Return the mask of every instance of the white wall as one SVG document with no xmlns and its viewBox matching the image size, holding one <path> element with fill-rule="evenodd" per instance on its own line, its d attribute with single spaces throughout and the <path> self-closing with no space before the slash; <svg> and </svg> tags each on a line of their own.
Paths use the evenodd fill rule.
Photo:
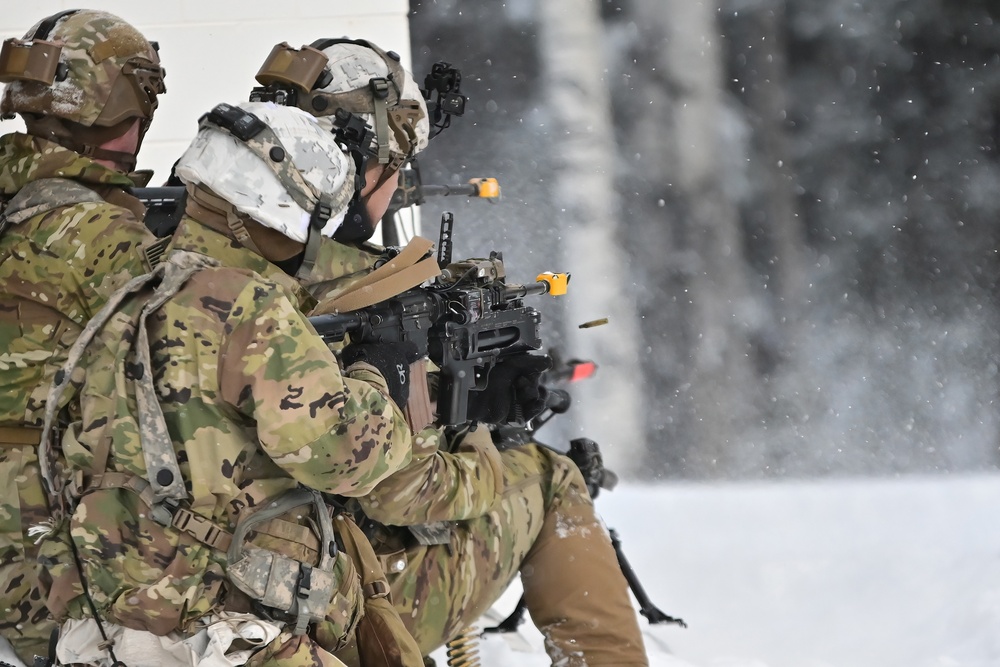
<svg viewBox="0 0 1000 667">
<path fill-rule="evenodd" d="M 410 54 L 407 0 L 289 0 L 283 3 L 259 0 L 175 0 L 155 2 L 126 2 L 122 0 L 108 0 L 90 7 L 114 13 L 136 26 L 151 41 L 159 41 L 161 61 L 166 71 L 167 94 L 160 97 L 160 105 L 139 157 L 139 167 L 157 171 L 151 185 L 161 184 L 197 129 L 197 119 L 217 103 L 247 100 L 257 70 L 275 43 L 286 41 L 295 48 L 321 38 L 349 37 L 369 39 L 385 49 L 398 51 L 409 70 Z M 39 20 L 58 11 L 82 7 L 76 2 L 41 0 L 33 3 L 5 2 L 0 15 L 0 38 L 21 37 Z M 0 122 L 0 133 L 23 130 L 23 124 L 18 120 Z"/>
</svg>

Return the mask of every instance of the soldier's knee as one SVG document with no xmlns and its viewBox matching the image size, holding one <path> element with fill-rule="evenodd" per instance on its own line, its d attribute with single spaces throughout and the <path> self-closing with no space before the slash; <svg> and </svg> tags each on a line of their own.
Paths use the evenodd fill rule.
<svg viewBox="0 0 1000 667">
<path fill-rule="evenodd" d="M 577 465 L 568 457 L 542 445 L 533 444 L 518 448 L 522 451 L 519 465 L 523 468 L 530 468 L 532 473 L 537 476 L 542 492 L 546 510 L 558 505 L 583 503 L 592 504 L 585 480 Z"/>
</svg>

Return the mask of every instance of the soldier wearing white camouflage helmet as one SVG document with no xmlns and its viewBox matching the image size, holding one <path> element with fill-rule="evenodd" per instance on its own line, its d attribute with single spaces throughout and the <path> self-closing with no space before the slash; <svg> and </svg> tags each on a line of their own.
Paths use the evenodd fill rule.
<svg viewBox="0 0 1000 667">
<path fill-rule="evenodd" d="M 398 184 L 399 169 L 427 146 L 430 130 L 427 107 L 418 85 L 402 66 L 398 55 L 363 40 L 323 39 L 295 50 L 286 43 L 276 45 L 256 76 L 263 87 L 254 89 L 250 99 L 264 99 L 300 107 L 319 119 L 320 125 L 340 132 L 351 146 L 359 174 L 355 192 L 356 196 L 344 225 L 334 238 L 345 243 L 370 239 Z"/>
<path fill-rule="evenodd" d="M 105 12 L 71 9 L 48 17 L 33 26 L 22 39 L 6 39 L 0 48 L 0 81 L 5 84 L 0 106 L 4 118 L 20 114 L 28 132 L 0 136 L 0 384 L 4 389 L 0 396 L 0 635 L 10 641 L 19 657 L 30 664 L 35 654 L 45 656 L 53 624 L 46 609 L 37 574 L 37 534 L 49 521 L 49 505 L 39 480 L 36 454 L 48 386 L 84 324 L 104 303 L 108 295 L 132 277 L 145 271 L 146 251 L 156 241 L 141 223 L 145 209 L 128 192 L 139 146 L 165 88 L 156 48 L 126 21 Z M 67 419 L 76 411 L 69 393 L 59 406 Z"/>
<path fill-rule="evenodd" d="M 596 513 L 583 476 L 572 460 L 534 443 L 497 449 L 483 426 L 445 433 L 430 426 L 415 437 L 413 462 L 379 483 L 371 493 L 357 497 L 366 528 L 387 571 L 394 605 L 426 656 L 472 624 L 496 601 L 520 571 L 529 613 L 544 635 L 552 664 L 567 667 L 609 665 L 638 667 L 648 664 L 636 614 L 609 535 Z M 366 176 L 355 192 L 363 213 L 352 233 L 340 237 L 348 244 L 369 236 L 389 204 L 399 167 L 424 147 L 429 127 L 427 107 L 416 85 L 392 55 L 365 41 L 319 40 L 298 50 L 279 43 L 256 77 L 265 87 L 254 89 L 252 96 L 305 108 L 348 140 Z M 482 422 L 503 423 L 515 405 L 526 420 L 543 408 L 537 381 L 548 364 L 547 358 L 525 354 L 511 356 L 492 370 L 487 388 L 470 401 L 470 416 Z M 339 304 L 365 271 L 321 276 L 321 262 L 303 281 L 324 306 L 328 301 Z M 337 655 L 350 665 L 359 664 L 349 647 Z M 345 348 L 344 357 L 355 358 L 358 345 Z"/>
<path fill-rule="evenodd" d="M 359 361 L 344 370 L 304 315 L 316 302 L 295 279 L 311 246 L 320 262 L 333 262 L 327 247 L 346 216 L 354 190 L 355 166 L 328 131 L 299 109 L 249 102 L 237 106 L 219 105 L 202 118 L 198 135 L 178 162 L 175 172 L 186 185 L 186 209 L 163 260 L 152 273 L 120 292 L 121 306 L 98 315 L 86 328 L 62 373 L 66 383 L 82 368 L 81 419 L 62 441 L 62 454 L 74 480 L 61 494 L 70 498 L 66 532 L 43 545 L 43 561 L 53 582 L 52 610 L 63 623 L 58 655 L 64 663 L 195 665 L 211 651 L 236 664 L 307 666 L 341 664 L 331 653 L 349 641 L 391 652 L 367 663 L 420 667 L 420 654 L 385 597 L 387 587 L 365 537 L 347 516 L 339 516 L 323 494 L 354 498 L 411 460 L 411 436 L 398 405 L 406 401 L 373 365 Z M 170 647 L 181 640 L 197 649 L 178 659 Z M 83 569 L 77 572 L 66 553 L 76 552 Z M 255 642 L 253 656 L 236 633 Z"/>
</svg>

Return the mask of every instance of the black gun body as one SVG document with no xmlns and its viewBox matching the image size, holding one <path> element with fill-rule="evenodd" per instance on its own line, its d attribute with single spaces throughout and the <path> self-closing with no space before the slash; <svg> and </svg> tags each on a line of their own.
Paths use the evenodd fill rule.
<svg viewBox="0 0 1000 667">
<path fill-rule="evenodd" d="M 341 342 L 349 335 L 352 342 L 365 343 L 410 341 L 439 368 L 438 405 L 438 423 L 447 426 L 467 423 L 470 393 L 485 389 L 490 369 L 505 356 L 539 349 L 542 343 L 540 335 L 540 314 L 533 308 L 522 305 L 518 298 L 526 293 L 542 293 L 546 288 L 504 287 L 503 291 L 473 287 L 441 291 L 419 288 L 356 312 L 311 317 L 310 322 L 326 342 Z"/>
<path fill-rule="evenodd" d="M 521 306 L 507 310 L 487 313 L 480 319 L 467 324 L 446 321 L 439 332 L 435 332 L 430 358 L 441 368 L 438 395 L 438 421 L 443 424 L 464 424 L 467 420 L 470 393 L 486 389 L 489 371 L 502 357 L 539 349 L 541 345 L 539 313 L 534 308 Z"/>
<path fill-rule="evenodd" d="M 323 339 L 328 342 L 341 342 L 349 333 L 352 341 L 369 343 L 410 341 L 415 344 L 422 355 L 428 355 L 428 332 L 445 311 L 445 300 L 430 290 L 411 290 L 398 296 L 360 310 L 346 313 L 314 316 L 308 319 Z"/>
</svg>

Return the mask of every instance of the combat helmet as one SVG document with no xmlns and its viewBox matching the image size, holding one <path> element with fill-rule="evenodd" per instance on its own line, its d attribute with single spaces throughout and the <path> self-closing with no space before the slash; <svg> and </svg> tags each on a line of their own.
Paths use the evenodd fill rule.
<svg viewBox="0 0 1000 667">
<path fill-rule="evenodd" d="M 332 133 L 319 125 L 316 118 L 297 108 L 266 103 L 244 102 L 237 105 L 219 104 L 200 119 L 198 134 L 175 166 L 176 175 L 188 186 L 188 193 L 197 203 L 205 197 L 222 199 L 234 212 L 228 215 L 228 223 L 233 235 L 245 245 L 263 255 L 246 233 L 243 216 L 292 240 L 307 244 L 306 255 L 318 245 L 320 236 L 332 237 L 342 222 L 353 195 L 354 163 L 341 149 Z"/>
<path fill-rule="evenodd" d="M 135 118 L 140 119 L 140 142 L 157 108 L 157 96 L 165 92 L 164 75 L 155 44 L 150 42 L 130 24 L 110 13 L 90 10 L 69 10 L 44 18 L 21 39 L 6 39 L 0 50 L 0 82 L 7 84 L 0 102 L 0 114 L 7 119 L 17 113 L 23 116 L 30 133 L 43 136 L 81 154 L 128 163 L 127 155 L 98 148 L 100 144 L 121 132 L 120 124 Z"/>
<path fill-rule="evenodd" d="M 321 124 L 333 130 L 339 128 L 369 156 L 386 166 L 386 173 L 396 172 L 407 161 L 426 147 L 430 132 L 426 102 L 418 85 L 402 66 L 398 53 L 383 50 L 367 40 L 321 39 L 295 50 L 286 43 L 275 45 L 255 77 L 262 87 L 254 89 L 251 99 L 264 99 L 297 106 L 320 119 Z"/>
</svg>

